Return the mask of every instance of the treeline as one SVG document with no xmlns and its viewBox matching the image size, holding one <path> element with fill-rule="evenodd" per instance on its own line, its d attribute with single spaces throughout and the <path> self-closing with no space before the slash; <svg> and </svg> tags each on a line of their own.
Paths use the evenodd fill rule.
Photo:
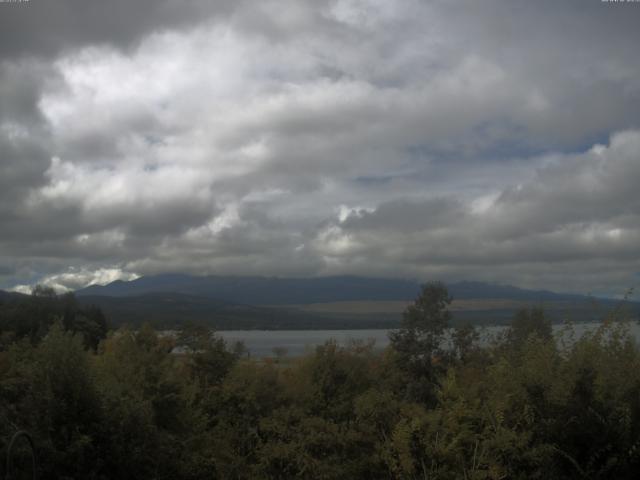
<svg viewBox="0 0 640 480">
<path fill-rule="evenodd" d="M 391 346 L 381 353 L 364 342 L 342 347 L 330 341 L 303 358 L 252 359 L 200 327 L 186 327 L 177 338 L 161 337 L 149 326 L 136 330 L 118 329 L 96 344 L 88 339 L 80 310 L 67 322 L 59 309 L 47 316 L 47 330 L 35 319 L 27 334 L 8 331 L 4 318 L 0 356 L 0 442 L 6 442 L 18 428 L 31 432 L 36 445 L 40 478 L 83 479 L 421 479 L 636 478 L 640 467 L 640 352 L 625 323 L 607 317 L 596 331 L 575 339 L 566 331 L 558 344 L 541 309 L 520 311 L 509 330 L 486 347 L 478 346 L 478 334 L 472 327 L 456 328 L 451 349 L 441 349 L 444 331 L 450 321 L 448 293 L 440 283 L 430 283 L 404 314 L 401 329 L 391 337 Z"/>
<path fill-rule="evenodd" d="M 101 309 L 94 305 L 81 305 L 72 292 L 61 295 L 57 295 L 53 289 L 41 286 L 35 286 L 31 295 L 15 294 L 8 294 L 4 291 L 4 296 L 0 297 L 0 350 L 6 350 L 7 346 L 22 339 L 28 339 L 31 344 L 37 344 L 45 337 L 53 324 L 59 322 L 66 331 L 77 333 L 81 336 L 85 346 L 95 349 L 100 341 L 106 337 L 108 329 L 107 320 Z"/>
</svg>

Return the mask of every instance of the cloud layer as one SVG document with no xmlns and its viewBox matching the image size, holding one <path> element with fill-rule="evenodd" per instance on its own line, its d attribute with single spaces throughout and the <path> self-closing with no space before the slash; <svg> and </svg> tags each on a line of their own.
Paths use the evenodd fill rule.
<svg viewBox="0 0 640 480">
<path fill-rule="evenodd" d="M 592 2 L 383 2 L 378 0 L 217 2 L 215 8 L 199 1 L 115 2 L 108 10 L 92 3 L 69 0 L 0 5 L 0 288 L 42 282 L 70 288 L 115 278 L 170 271 L 208 274 L 321 275 L 344 273 L 399 277 L 488 280 L 569 291 L 617 293 L 634 284 L 640 271 L 640 203 L 635 192 L 640 166 L 640 64 L 637 56 L 639 5 Z"/>
</svg>

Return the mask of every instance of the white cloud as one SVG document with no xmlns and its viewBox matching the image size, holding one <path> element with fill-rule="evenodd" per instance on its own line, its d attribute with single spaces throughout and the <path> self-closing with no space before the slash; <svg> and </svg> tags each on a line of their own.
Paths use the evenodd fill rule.
<svg viewBox="0 0 640 480">
<path fill-rule="evenodd" d="M 64 264 L 93 271 L 119 264 L 127 272 L 184 271 L 202 273 L 298 274 L 353 273 L 402 276 L 453 276 L 560 285 L 571 274 L 585 275 L 588 265 L 609 272 L 606 282 L 624 282 L 639 269 L 631 252 L 638 235 L 638 204 L 634 179 L 639 178 L 640 70 L 636 49 L 637 25 L 629 16 L 589 6 L 576 23 L 573 5 L 555 5 L 552 10 L 528 5 L 505 12 L 503 3 L 389 2 L 374 0 L 232 3 L 192 23 L 159 21 L 159 29 L 147 25 L 134 42 L 117 39 L 99 41 L 87 32 L 68 49 L 58 50 L 47 66 L 11 60 L 0 71 L 8 95 L 1 95 L 0 139 L 0 148 L 9 160 L 1 164 L 0 246 L 7 259 L 38 265 L 47 258 L 47 268 L 65 271 Z M 33 80 L 46 72 L 46 82 Z"/>
<path fill-rule="evenodd" d="M 100 268 L 96 270 L 92 270 L 84 268 L 78 269 L 71 268 L 67 272 L 45 276 L 37 282 L 37 284 L 52 288 L 57 292 L 61 293 L 91 285 L 105 285 L 117 280 L 122 280 L 126 281 L 133 280 L 139 277 L 137 274 L 123 271 L 119 268 Z M 34 285 L 16 285 L 11 290 L 21 293 L 30 294 Z"/>
</svg>

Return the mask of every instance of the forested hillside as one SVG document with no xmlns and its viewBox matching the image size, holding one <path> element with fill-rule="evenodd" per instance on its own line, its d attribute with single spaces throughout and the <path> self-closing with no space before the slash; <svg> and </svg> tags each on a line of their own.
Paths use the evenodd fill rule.
<svg viewBox="0 0 640 480">
<path fill-rule="evenodd" d="M 148 326 L 136 330 L 96 331 L 100 315 L 76 307 L 71 297 L 58 298 L 45 291 L 33 298 L 32 310 L 8 313 L 3 303 L 0 351 L 0 446 L 3 452 L 16 430 L 26 430 L 34 438 L 39 478 L 91 479 L 419 479 L 636 478 L 640 463 L 640 351 L 617 312 L 604 318 L 598 331 L 565 343 L 557 343 L 543 310 L 533 308 L 519 312 L 507 332 L 482 349 L 477 343 L 477 332 L 471 327 L 457 328 L 451 350 L 441 350 L 441 337 L 450 320 L 450 296 L 442 284 L 427 284 L 405 313 L 388 349 L 381 353 L 360 342 L 343 348 L 330 341 L 303 358 L 249 359 L 238 344 L 231 347 L 202 327 L 185 327 L 176 338 L 163 337 Z M 29 466 L 18 450 L 14 466 L 28 472 Z"/>
</svg>

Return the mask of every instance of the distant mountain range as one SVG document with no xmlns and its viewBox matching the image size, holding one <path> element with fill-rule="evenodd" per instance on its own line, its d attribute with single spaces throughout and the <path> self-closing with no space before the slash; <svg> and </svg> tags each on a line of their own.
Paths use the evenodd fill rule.
<svg viewBox="0 0 640 480">
<path fill-rule="evenodd" d="M 181 274 L 165 274 L 143 277 L 130 281 L 116 281 L 104 286 L 95 285 L 76 291 L 77 296 L 97 295 L 102 296 L 127 297 L 152 293 L 178 293 L 204 297 L 229 302 L 252 305 L 294 305 L 331 302 L 356 301 L 409 301 L 415 299 L 420 290 L 420 285 L 417 281 L 349 276 L 339 276 L 312 278 L 242 277 L 232 276 L 192 276 Z M 517 287 L 476 282 L 459 282 L 446 285 L 455 300 L 478 299 L 507 299 L 533 302 L 550 301 L 574 301 L 587 298 L 581 295 L 563 294 L 542 290 L 525 290 Z"/>
<path fill-rule="evenodd" d="M 93 285 L 75 292 L 80 301 L 99 305 L 114 323 L 138 324 L 146 320 L 165 327 L 171 327 L 187 321 L 209 324 L 219 329 L 248 329 L 389 328 L 397 326 L 404 308 L 415 299 L 421 289 L 417 281 L 349 276 L 309 278 L 244 277 L 234 276 L 193 276 L 181 274 L 165 274 L 144 277 L 129 281 L 117 281 L 103 286 Z M 555 321 L 570 317 L 575 321 L 585 321 L 597 319 L 618 306 L 619 302 L 608 299 L 595 299 L 581 295 L 557 293 L 544 290 L 528 290 L 510 286 L 467 281 L 447 284 L 454 301 L 452 308 L 455 323 L 492 324 L 508 324 L 517 309 L 541 304 Z M 635 317 L 640 311 L 640 304 L 628 302 L 627 307 Z"/>
<path fill-rule="evenodd" d="M 113 326 L 124 324 L 137 325 L 148 321 L 158 328 L 175 328 L 186 322 L 205 324 L 217 329 L 293 329 L 392 328 L 398 326 L 402 312 L 419 294 L 420 285 L 417 281 L 349 276 L 310 278 L 242 277 L 238 276 L 193 276 L 181 274 L 164 274 L 143 277 L 130 281 L 116 281 L 104 286 L 93 285 L 75 292 L 80 303 L 97 305 L 104 311 Z M 528 290 L 510 286 L 467 281 L 447 284 L 454 301 L 451 307 L 454 324 L 471 323 L 477 325 L 508 324 L 518 309 L 534 305 L 542 305 L 553 320 L 558 321 L 568 318 L 576 322 L 597 320 L 616 309 L 621 309 L 630 316 L 637 318 L 640 313 L 640 303 L 593 298 L 581 295 L 557 293 L 544 290 Z M 19 300 L 21 294 L 0 291 L 0 302 Z"/>
</svg>

